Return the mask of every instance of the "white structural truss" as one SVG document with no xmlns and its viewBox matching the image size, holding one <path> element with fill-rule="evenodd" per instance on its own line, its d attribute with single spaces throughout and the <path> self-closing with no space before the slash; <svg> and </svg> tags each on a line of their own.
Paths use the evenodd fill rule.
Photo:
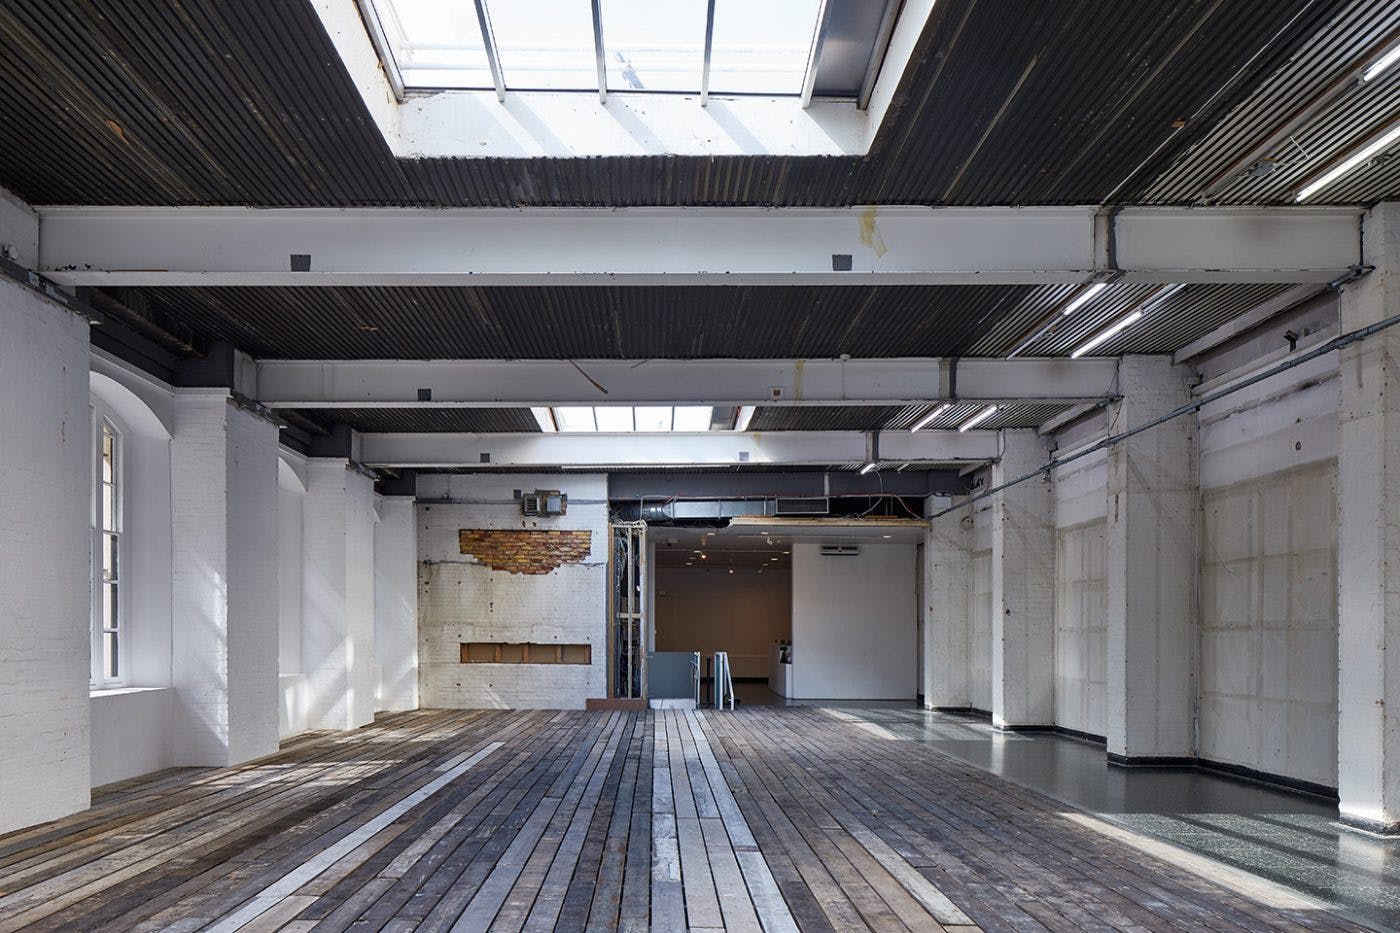
<svg viewBox="0 0 1400 933">
<path fill-rule="evenodd" d="M 1328 282 L 1363 260 L 1359 209 L 1314 207 L 1266 208 L 1125 208 L 1114 213 L 1094 207 L 938 208 L 900 206 L 859 208 L 399 209 L 307 209 L 59 207 L 40 210 L 40 271 L 62 285 L 650 285 L 1021 284 L 1076 283 L 1106 279 L 1154 283 Z"/>
<path fill-rule="evenodd" d="M 264 360 L 258 363 L 255 396 L 267 406 L 279 408 L 383 408 L 667 404 L 798 406 L 803 405 L 917 405 L 949 400 L 994 404 L 1025 402 L 1074 404 L 1104 400 L 1116 394 L 1117 359 L 1024 358 L 1015 360 L 927 358 L 923 359 L 707 360 L 454 361 L 372 360 L 368 361 Z"/>
<path fill-rule="evenodd" d="M 760 433 L 717 432 L 686 434 L 541 434 L 366 433 L 360 436 L 360 461 L 370 467 L 409 468 L 460 467 L 530 468 L 563 466 L 576 468 L 759 465 L 816 466 L 867 461 L 872 435 L 860 432 L 814 431 L 785 431 Z M 907 462 L 962 463 L 982 462 L 999 457 L 999 432 L 931 430 L 911 434 L 905 430 L 879 434 L 879 463 L 895 465 Z"/>
</svg>

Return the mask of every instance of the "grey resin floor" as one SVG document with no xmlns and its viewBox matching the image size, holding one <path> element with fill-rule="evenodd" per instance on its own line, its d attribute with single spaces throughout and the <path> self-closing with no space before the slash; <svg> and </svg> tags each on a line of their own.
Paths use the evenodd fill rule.
<svg viewBox="0 0 1400 933">
<path fill-rule="evenodd" d="M 1400 930 L 1400 840 L 1384 840 L 1338 825 L 1336 804 L 1242 780 L 1202 772 L 1129 770 L 1107 766 L 1102 746 L 1050 734 L 1007 734 L 994 731 L 985 719 L 927 712 L 906 704 L 901 708 L 846 708 L 847 712 L 907 738 L 1115 822 L 1287 886 L 1331 905 L 1353 920 Z"/>
</svg>

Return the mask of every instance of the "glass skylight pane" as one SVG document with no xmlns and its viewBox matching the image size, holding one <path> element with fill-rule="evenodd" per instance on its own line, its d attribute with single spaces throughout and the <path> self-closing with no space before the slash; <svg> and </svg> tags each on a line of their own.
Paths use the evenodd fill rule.
<svg viewBox="0 0 1400 933">
<path fill-rule="evenodd" d="M 739 0 L 717 0 L 711 60 L 710 93 L 746 93 L 772 95 L 800 95 L 820 9 L 820 0 L 765 0 L 761 4 Z"/>
<path fill-rule="evenodd" d="M 712 406 L 677 406 L 674 410 L 674 431 L 694 432 L 709 431 L 712 418 Z"/>
<path fill-rule="evenodd" d="M 375 7 L 405 86 L 421 88 L 493 88 L 494 84 L 482 39 L 474 4 L 455 0 L 377 0 Z"/>
<path fill-rule="evenodd" d="M 597 73 L 590 4 L 585 0 L 532 0 L 528 4 L 517 0 L 495 0 L 487 5 L 506 87 L 511 89 L 542 90 L 587 90 L 597 88 Z M 462 0 L 462 5 L 470 8 L 473 4 Z"/>
<path fill-rule="evenodd" d="M 595 415 L 598 431 L 605 432 L 630 432 L 634 430 L 633 423 L 633 408 L 624 406 L 618 407 L 608 407 L 600 406 L 595 408 Z"/>
<path fill-rule="evenodd" d="M 596 430 L 594 415 L 594 409 L 590 406 L 582 407 L 555 407 L 555 415 L 561 431 L 568 432 L 592 432 Z"/>
<path fill-rule="evenodd" d="M 672 430 L 672 408 L 668 406 L 638 406 L 635 410 L 636 430 L 644 432 L 668 432 Z"/>
<path fill-rule="evenodd" d="M 661 3 L 651 0 L 605 0 L 601 6 L 604 45 L 607 55 L 608 89 L 619 91 L 680 91 L 698 93 L 701 85 L 707 0 L 671 0 Z"/>
</svg>

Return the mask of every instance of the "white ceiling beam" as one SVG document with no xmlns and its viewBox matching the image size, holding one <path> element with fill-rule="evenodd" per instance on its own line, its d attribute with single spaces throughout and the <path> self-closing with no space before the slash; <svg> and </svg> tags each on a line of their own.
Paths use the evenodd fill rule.
<svg viewBox="0 0 1400 933">
<path fill-rule="evenodd" d="M 256 397 L 267 406 L 280 408 L 469 407 L 631 404 L 642 403 L 725 405 L 894 405 L 929 404 L 952 399 L 991 404 L 1024 402 L 1072 404 L 1111 397 L 1116 387 L 1116 359 L 1023 358 L 1014 360 L 964 359 L 918 359 L 784 360 L 601 360 L 565 361 L 261 360 L 258 364 Z"/>
<path fill-rule="evenodd" d="M 861 432 L 799 432 L 655 434 L 459 434 L 369 433 L 361 435 L 360 459 L 366 466 L 406 468 L 458 467 L 576 467 L 706 465 L 768 465 L 815 466 L 865 461 L 868 435 Z M 923 462 L 978 462 L 998 457 L 997 431 L 927 431 L 916 434 L 902 431 L 880 433 L 880 463 Z"/>
<path fill-rule="evenodd" d="M 398 208 L 290 209 L 126 207 L 53 207 L 40 209 L 40 269 L 62 285 L 659 285 L 1004 284 L 1076 283 L 1111 277 L 1133 282 L 1328 282 L 1361 260 L 1359 209 L 1324 207 L 1228 208 L 1126 208 L 1113 215 L 1094 207 L 946 208 L 899 206 L 859 208 L 402 209 Z"/>
</svg>

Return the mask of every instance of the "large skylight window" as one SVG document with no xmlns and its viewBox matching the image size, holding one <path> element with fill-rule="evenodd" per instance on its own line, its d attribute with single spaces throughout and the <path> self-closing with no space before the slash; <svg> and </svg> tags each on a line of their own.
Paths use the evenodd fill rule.
<svg viewBox="0 0 1400 933">
<path fill-rule="evenodd" d="M 558 406 L 553 408 L 533 408 L 533 412 L 543 431 L 559 431 L 567 433 L 646 433 L 701 432 L 710 431 L 714 409 L 709 406 Z"/>
<path fill-rule="evenodd" d="M 813 97 L 857 99 L 863 107 L 880 66 L 899 2 L 825 4 L 820 0 L 666 0 L 531 0 L 360 0 L 370 31 L 397 91 L 494 90 L 503 100 L 507 92 L 573 91 L 694 94 L 704 103 L 709 95 L 799 97 L 804 105 Z"/>
</svg>

